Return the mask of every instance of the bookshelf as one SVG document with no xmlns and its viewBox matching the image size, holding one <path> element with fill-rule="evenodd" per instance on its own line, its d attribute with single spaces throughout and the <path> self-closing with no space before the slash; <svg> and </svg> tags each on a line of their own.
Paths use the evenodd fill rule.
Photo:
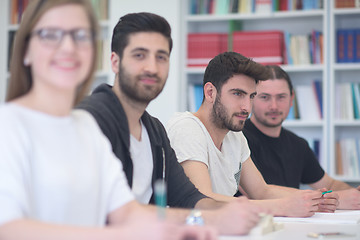
<svg viewBox="0 0 360 240">
<path fill-rule="evenodd" d="M 335 53 L 336 46 L 335 33 L 337 28 L 345 26 L 360 26 L 360 9 L 335 9 L 335 0 L 324 0 L 322 8 L 318 9 L 279 11 L 272 11 L 264 13 L 224 13 L 220 14 L 212 13 L 192 13 L 192 4 L 196 1 L 188 0 L 182 2 L 182 21 L 181 38 L 183 52 L 181 64 L 182 69 L 181 86 L 182 92 L 188 93 L 181 96 L 181 109 L 193 111 L 194 107 L 192 102 L 193 96 L 189 96 L 194 85 L 201 84 L 205 67 L 201 66 L 189 67 L 187 60 L 188 41 L 187 37 L 188 33 L 229 33 L 234 26 L 241 26 L 241 31 L 258 31 L 275 30 L 286 31 L 293 35 L 300 35 L 309 34 L 314 30 L 321 31 L 323 35 L 323 42 L 322 49 L 323 61 L 317 64 L 281 65 L 289 74 L 295 87 L 303 85 L 311 85 L 314 80 L 320 80 L 322 85 L 322 99 L 323 105 L 322 118 L 315 120 L 298 119 L 285 121 L 284 126 L 299 135 L 309 140 L 320 140 L 320 162 L 324 169 L 333 177 L 350 182 L 360 182 L 360 176 L 350 177 L 345 175 L 341 176 L 336 174 L 335 144 L 337 139 L 344 137 L 360 136 L 360 120 L 339 121 L 334 118 L 335 108 L 334 110 L 335 82 L 346 81 L 349 77 L 360 76 L 360 63 L 337 64 Z M 360 83 L 359 77 L 351 79 Z"/>
<path fill-rule="evenodd" d="M 337 39 L 337 30 L 342 29 L 360 29 L 360 7 L 350 8 L 337 8 L 332 4 L 329 10 L 330 47 L 329 78 L 329 93 L 332 97 L 328 99 L 330 107 L 329 110 L 329 138 L 328 147 L 330 154 L 329 163 L 330 161 L 330 173 L 337 178 L 349 182 L 360 182 L 360 177 L 358 172 L 351 171 L 359 167 L 360 160 L 356 158 L 357 164 L 350 160 L 352 157 L 353 147 L 359 144 L 360 128 L 360 119 L 353 114 L 350 118 L 338 113 L 342 109 L 346 109 L 348 104 L 341 103 L 339 99 L 348 99 L 349 95 L 343 93 L 339 85 L 348 86 L 352 84 L 359 84 L 360 66 L 360 62 L 353 62 L 339 63 L 337 57 L 337 52 L 339 47 L 339 43 Z M 339 174 L 339 169 L 338 167 L 339 159 L 342 159 L 343 169 L 343 174 Z M 337 142 L 340 142 L 341 147 L 342 157 L 337 154 Z M 345 150 L 344 148 L 348 148 L 348 156 L 343 155 Z M 350 110 L 354 110 L 357 106 L 353 106 Z M 349 102 L 355 103 L 351 98 Z"/>
<path fill-rule="evenodd" d="M 5 101 L 7 85 L 10 77 L 8 65 L 10 56 L 13 37 L 19 26 L 18 24 L 21 17 L 21 11 L 18 6 L 29 0 L 8 0 L 4 1 L 1 1 L 0 6 L 1 8 L 0 13 L 0 28 L 4 37 L 0 38 L 0 77 L 0 103 Z M 91 0 L 98 16 L 100 28 L 99 39 L 98 38 L 99 51 L 98 56 L 100 56 L 97 66 L 98 70 L 97 70 L 93 86 L 93 88 L 104 82 L 111 83 L 111 70 L 109 64 L 111 31 L 109 11 L 109 0 Z"/>
</svg>

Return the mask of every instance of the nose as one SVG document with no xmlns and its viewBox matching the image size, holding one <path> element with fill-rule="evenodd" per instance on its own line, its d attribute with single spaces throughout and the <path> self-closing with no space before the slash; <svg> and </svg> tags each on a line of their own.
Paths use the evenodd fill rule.
<svg viewBox="0 0 360 240">
<path fill-rule="evenodd" d="M 154 74 L 158 72 L 158 67 L 157 63 L 156 58 L 155 56 L 152 56 L 147 59 L 147 60 L 144 68 L 145 72 L 152 74 Z"/>
<path fill-rule="evenodd" d="M 63 37 L 63 38 L 60 43 L 60 46 L 59 47 L 64 50 L 69 51 L 74 51 L 76 48 L 76 44 L 74 40 L 70 34 L 65 34 Z"/>
<path fill-rule="evenodd" d="M 273 109 L 277 108 L 277 103 L 276 98 L 272 98 L 270 102 L 270 106 L 272 110 Z"/>
<path fill-rule="evenodd" d="M 249 97 L 250 98 L 245 98 L 247 99 L 243 102 L 242 106 L 242 110 L 250 113 L 252 108 L 253 99 Z"/>
</svg>

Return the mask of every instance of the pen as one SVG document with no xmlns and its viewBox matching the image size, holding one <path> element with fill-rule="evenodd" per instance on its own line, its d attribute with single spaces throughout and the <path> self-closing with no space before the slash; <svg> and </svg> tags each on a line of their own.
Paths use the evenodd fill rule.
<svg viewBox="0 0 360 240">
<path fill-rule="evenodd" d="M 331 193 L 332 191 L 333 190 L 330 190 L 322 192 L 322 196 L 323 195 L 327 193 Z"/>
<path fill-rule="evenodd" d="M 166 201 L 166 186 L 165 181 L 161 180 L 163 179 L 157 179 L 154 185 L 155 195 L 155 202 L 157 206 L 158 211 L 158 218 L 161 219 L 165 219 L 165 215 Z"/>
</svg>

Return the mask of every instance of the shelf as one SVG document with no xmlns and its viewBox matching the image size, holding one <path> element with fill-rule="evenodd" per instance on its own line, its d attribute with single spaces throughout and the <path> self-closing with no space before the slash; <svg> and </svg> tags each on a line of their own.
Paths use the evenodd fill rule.
<svg viewBox="0 0 360 240">
<path fill-rule="evenodd" d="M 360 69 L 360 63 L 335 63 L 334 66 L 334 70 L 339 70 L 344 71 L 351 70 L 355 70 L 359 71 Z"/>
<path fill-rule="evenodd" d="M 241 20 L 261 20 L 281 18 L 292 18 L 315 17 L 322 17 L 324 14 L 324 10 L 321 9 L 319 10 L 285 11 L 283 12 L 273 12 L 266 14 L 262 13 L 262 14 L 251 13 L 247 14 L 240 14 L 236 13 L 219 15 L 213 14 L 195 14 L 185 16 L 187 22 L 200 22 L 204 21 L 209 22 L 214 21 L 218 21 Z"/>
<path fill-rule="evenodd" d="M 316 128 L 323 127 L 323 120 L 317 121 L 312 121 L 294 120 L 285 120 L 283 124 L 284 127 L 303 127 L 314 127 Z"/>
<path fill-rule="evenodd" d="M 324 66 L 321 64 L 316 64 L 312 65 L 284 65 L 280 66 L 286 71 L 289 72 L 307 72 L 322 71 L 324 70 Z M 185 72 L 188 74 L 204 74 L 205 70 L 205 67 L 186 67 Z"/>
<path fill-rule="evenodd" d="M 335 8 L 333 11 L 334 15 L 347 15 L 360 14 L 360 8 Z"/>
<path fill-rule="evenodd" d="M 334 120 L 334 126 L 337 127 L 351 127 L 355 126 L 356 127 L 360 127 L 360 120 Z"/>
</svg>

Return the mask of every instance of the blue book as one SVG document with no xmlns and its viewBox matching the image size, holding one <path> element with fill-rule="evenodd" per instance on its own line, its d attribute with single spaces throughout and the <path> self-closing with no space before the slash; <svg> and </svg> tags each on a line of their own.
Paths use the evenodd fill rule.
<svg viewBox="0 0 360 240">
<path fill-rule="evenodd" d="M 360 62 L 360 29 L 355 29 L 354 32 L 355 37 L 353 38 L 355 38 L 354 55 L 355 57 L 354 62 Z"/>
<path fill-rule="evenodd" d="M 197 111 L 201 105 L 203 100 L 203 86 L 201 85 L 194 85 L 195 102 L 195 111 Z"/>
<path fill-rule="evenodd" d="M 355 30 L 353 29 L 347 29 L 346 32 L 346 41 L 345 43 L 347 51 L 346 52 L 346 58 L 347 62 L 355 62 Z"/>
<path fill-rule="evenodd" d="M 347 43 L 346 37 L 347 35 L 346 30 L 342 29 L 338 29 L 337 32 L 336 36 L 337 42 L 337 49 L 336 47 L 337 53 L 337 61 L 338 63 L 342 63 L 347 62 L 347 55 L 346 57 L 347 48 L 346 48 L 347 46 L 346 41 Z"/>
<path fill-rule="evenodd" d="M 323 103 L 322 86 L 322 82 L 319 80 L 314 80 L 313 82 L 313 86 L 316 94 L 316 98 L 319 109 L 321 119 L 322 117 L 323 119 Z"/>
<path fill-rule="evenodd" d="M 356 119 L 360 119 L 360 93 L 359 84 L 357 83 L 351 83 L 352 95 L 353 104 L 354 108 L 354 118 Z"/>
</svg>

